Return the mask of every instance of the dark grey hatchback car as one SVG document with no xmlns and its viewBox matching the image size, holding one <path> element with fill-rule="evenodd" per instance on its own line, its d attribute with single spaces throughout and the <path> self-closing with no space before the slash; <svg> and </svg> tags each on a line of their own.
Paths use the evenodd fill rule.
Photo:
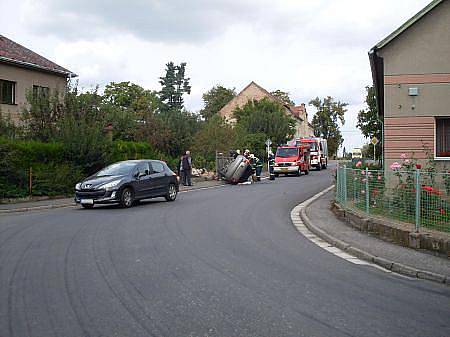
<svg viewBox="0 0 450 337">
<path fill-rule="evenodd" d="M 150 198 L 161 197 L 165 197 L 167 201 L 175 201 L 179 190 L 179 183 L 177 175 L 169 168 L 165 162 L 156 160 L 129 160 L 112 164 L 103 169 L 79 183 L 75 187 L 75 202 L 80 204 L 85 208 L 93 208 L 95 204 L 104 204 L 117 203 L 124 207 L 131 207 L 135 201 Z"/>
</svg>

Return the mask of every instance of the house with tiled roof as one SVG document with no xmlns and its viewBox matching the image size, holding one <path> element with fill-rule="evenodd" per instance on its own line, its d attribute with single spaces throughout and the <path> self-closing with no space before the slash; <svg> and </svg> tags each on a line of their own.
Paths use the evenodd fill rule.
<svg viewBox="0 0 450 337">
<path fill-rule="evenodd" d="M 298 106 L 292 106 L 282 101 L 277 97 L 271 94 L 264 88 L 253 81 L 248 85 L 235 97 L 219 111 L 219 115 L 228 123 L 233 125 L 236 121 L 233 115 L 236 108 L 241 108 L 248 102 L 254 100 L 258 101 L 265 98 L 280 103 L 285 109 L 286 114 L 292 117 L 296 123 L 295 129 L 296 129 L 295 138 L 312 136 L 313 132 L 312 128 L 308 121 L 308 117 L 305 105 L 303 103 Z"/>
<path fill-rule="evenodd" d="M 78 76 L 69 70 L 53 62 L 25 47 L 9 39 L 4 36 L 0 35 L 0 111 L 3 116 L 10 116 L 14 122 L 19 122 L 22 109 L 27 102 L 26 96 L 28 91 L 35 95 L 49 95 L 52 91 L 64 92 L 67 86 L 68 79 Z"/>
<path fill-rule="evenodd" d="M 393 163 L 401 160 L 402 156 L 412 157 L 426 163 L 431 157 L 438 170 L 445 168 L 450 162 L 450 0 L 434 0 L 415 15 L 377 44 L 369 52 L 369 56 L 379 116 L 383 123 L 383 149 L 385 168 Z"/>
</svg>

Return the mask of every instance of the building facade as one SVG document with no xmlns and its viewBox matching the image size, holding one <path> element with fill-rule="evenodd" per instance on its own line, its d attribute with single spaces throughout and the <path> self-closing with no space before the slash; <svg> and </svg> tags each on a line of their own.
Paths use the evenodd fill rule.
<svg viewBox="0 0 450 337">
<path fill-rule="evenodd" d="M 229 124 L 234 124 L 236 120 L 233 115 L 236 108 L 241 108 L 248 102 L 254 100 L 258 101 L 264 98 L 280 103 L 285 109 L 286 114 L 292 117 L 296 121 L 295 130 L 295 138 L 311 136 L 313 135 L 313 131 L 308 121 L 308 117 L 305 105 L 303 103 L 298 106 L 291 106 L 286 104 L 271 94 L 265 89 L 253 81 L 248 85 L 235 97 L 219 111 L 219 115 Z"/>
<path fill-rule="evenodd" d="M 5 37 L 0 34 L 0 112 L 4 118 L 10 117 L 14 122 L 19 123 L 21 118 L 21 113 L 27 102 L 27 95 L 49 95 L 56 91 L 62 93 L 66 90 L 68 79 L 77 75 L 38 54 Z"/>
<path fill-rule="evenodd" d="M 389 166 L 392 162 L 399 161 L 402 154 L 423 161 L 430 159 L 435 160 L 439 170 L 450 164 L 450 1 L 440 0 L 435 0 L 385 39 L 372 48 L 369 53 L 379 114 L 384 123 L 384 151 L 385 167 Z"/>
</svg>

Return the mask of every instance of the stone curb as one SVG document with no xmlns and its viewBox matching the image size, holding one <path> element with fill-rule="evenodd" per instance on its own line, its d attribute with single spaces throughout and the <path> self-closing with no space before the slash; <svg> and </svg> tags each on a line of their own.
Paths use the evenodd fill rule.
<svg viewBox="0 0 450 337">
<path fill-rule="evenodd" d="M 333 185 L 318 194 L 298 205 L 300 210 L 300 215 L 306 227 L 312 232 L 328 243 L 344 251 L 349 254 L 361 259 L 377 265 L 390 271 L 411 277 L 427 280 L 450 286 L 450 277 L 448 276 L 414 268 L 409 266 L 373 255 L 365 251 L 355 247 L 353 247 L 349 244 L 339 239 L 338 239 L 314 225 L 307 215 L 306 210 L 309 205 L 336 187 Z"/>
<path fill-rule="evenodd" d="M 69 207 L 74 207 L 76 206 L 73 202 L 71 203 L 56 205 L 46 205 L 30 207 L 17 208 L 13 209 L 2 209 L 0 210 L 0 214 L 15 213 L 31 211 L 38 210 L 53 209 Z"/>
</svg>

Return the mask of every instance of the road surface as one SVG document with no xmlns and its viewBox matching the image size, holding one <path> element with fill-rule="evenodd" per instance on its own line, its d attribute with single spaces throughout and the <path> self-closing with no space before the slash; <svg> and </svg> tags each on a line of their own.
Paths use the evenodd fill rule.
<svg viewBox="0 0 450 337">
<path fill-rule="evenodd" d="M 128 210 L 109 206 L 86 210 L 75 208 L 48 210 L 0 216 L 0 336 L 85 337 L 104 336 L 178 336 L 182 337 L 281 336 L 450 336 L 450 291 L 446 286 L 386 273 L 373 267 L 354 265 L 323 250 L 300 235 L 291 224 L 290 211 L 295 205 L 332 184 L 331 169 L 300 177 L 281 177 L 273 182 L 267 180 L 250 186 L 228 186 L 180 194 L 176 202 L 170 203 L 160 200 L 149 201 Z"/>
</svg>

